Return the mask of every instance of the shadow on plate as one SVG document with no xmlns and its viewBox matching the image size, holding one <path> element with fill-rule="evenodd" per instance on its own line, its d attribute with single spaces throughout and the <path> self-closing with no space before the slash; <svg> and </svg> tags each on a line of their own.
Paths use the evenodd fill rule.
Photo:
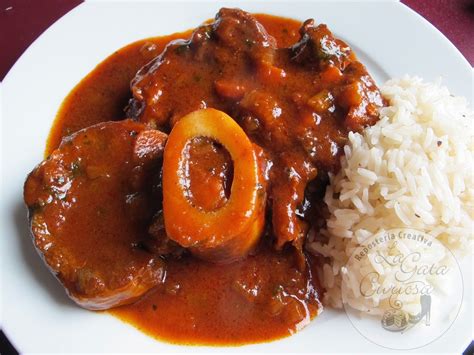
<svg viewBox="0 0 474 355">
<path fill-rule="evenodd" d="M 25 263 L 40 287 L 42 287 L 47 290 L 52 299 L 63 306 L 73 306 L 74 304 L 68 297 L 65 292 L 65 291 L 59 282 L 48 269 L 35 249 L 31 236 L 27 216 L 27 209 L 23 203 L 23 201 L 18 201 L 13 211 L 13 218 L 17 233 L 19 247 Z"/>
</svg>

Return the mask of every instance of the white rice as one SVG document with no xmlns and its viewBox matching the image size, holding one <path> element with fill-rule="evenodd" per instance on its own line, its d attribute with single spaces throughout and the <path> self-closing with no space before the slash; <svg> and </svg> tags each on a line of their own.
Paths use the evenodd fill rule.
<svg viewBox="0 0 474 355">
<path fill-rule="evenodd" d="M 363 298 L 358 291 L 359 286 L 346 265 L 353 251 L 366 239 L 381 231 L 393 228 L 412 228 L 426 233 L 434 237 L 456 254 L 463 255 L 471 252 L 473 239 L 474 197 L 473 173 L 474 167 L 473 112 L 469 109 L 465 99 L 451 95 L 447 89 L 438 83 L 426 83 L 416 77 L 405 77 L 388 81 L 382 88 L 383 95 L 389 101 L 389 106 L 381 110 L 381 120 L 361 133 L 350 133 L 341 162 L 341 171 L 331 178 L 324 198 L 330 212 L 326 227 L 317 238 L 311 238 L 307 246 L 310 251 L 327 257 L 327 264 L 323 266 L 320 277 L 326 290 L 323 302 L 328 306 L 341 307 L 341 282 L 343 277 L 347 278 L 346 285 L 351 285 L 349 294 L 344 295 L 352 307 L 380 313 L 386 305 L 374 296 L 370 299 Z M 365 263 L 357 267 L 367 270 L 373 269 L 384 273 L 367 257 Z M 385 275 L 384 283 L 390 283 L 390 275 Z"/>
</svg>

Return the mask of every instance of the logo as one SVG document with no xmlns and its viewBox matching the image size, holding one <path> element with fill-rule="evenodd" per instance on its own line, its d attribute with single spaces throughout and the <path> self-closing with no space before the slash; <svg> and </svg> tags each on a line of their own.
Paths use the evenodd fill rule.
<svg viewBox="0 0 474 355">
<path fill-rule="evenodd" d="M 425 233 L 412 229 L 391 229 L 391 230 L 379 232 L 366 240 L 354 250 L 348 262 L 342 269 L 342 299 L 345 311 L 354 327 L 366 338 L 370 341 L 384 347 L 399 350 L 420 348 L 432 342 L 444 334 L 456 319 L 460 309 L 464 290 L 461 271 L 453 254 L 440 241 Z"/>
</svg>

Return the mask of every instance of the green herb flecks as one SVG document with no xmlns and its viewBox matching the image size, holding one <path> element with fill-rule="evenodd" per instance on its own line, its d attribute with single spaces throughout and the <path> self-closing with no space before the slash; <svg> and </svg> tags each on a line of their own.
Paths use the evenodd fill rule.
<svg viewBox="0 0 474 355">
<path fill-rule="evenodd" d="M 80 160 L 76 160 L 71 164 L 70 169 L 72 177 L 73 178 L 75 178 L 82 175 L 83 173 L 83 171 Z"/>
</svg>

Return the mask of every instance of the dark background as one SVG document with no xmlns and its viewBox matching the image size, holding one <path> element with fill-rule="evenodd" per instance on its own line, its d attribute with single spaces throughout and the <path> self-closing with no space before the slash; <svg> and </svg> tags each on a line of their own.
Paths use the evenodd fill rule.
<svg viewBox="0 0 474 355">
<path fill-rule="evenodd" d="M 82 2 L 82 0 L 0 0 L 0 82 L 4 78 L 15 62 L 35 39 L 59 18 Z M 439 29 L 463 54 L 472 66 L 474 63 L 474 0 L 401 0 L 407 5 L 420 14 Z M 0 330 L 0 355 L 18 354 Z M 474 343 L 471 344 L 463 355 L 474 355 Z"/>
</svg>

